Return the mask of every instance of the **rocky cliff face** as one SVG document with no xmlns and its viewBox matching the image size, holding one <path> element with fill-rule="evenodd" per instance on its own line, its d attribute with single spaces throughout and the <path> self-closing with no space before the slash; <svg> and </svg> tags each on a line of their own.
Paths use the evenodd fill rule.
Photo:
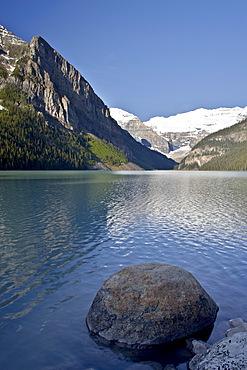
<svg viewBox="0 0 247 370">
<path fill-rule="evenodd" d="M 6 77 L 13 72 L 16 65 L 17 60 L 22 57 L 28 48 L 28 43 L 21 39 L 16 36 L 1 25 L 0 26 L 0 70 L 3 75 L 0 74 L 1 77 Z"/>
<path fill-rule="evenodd" d="M 30 47 L 30 58 L 23 69 L 24 80 L 22 85 L 29 97 L 31 103 L 39 110 L 56 119 L 64 126 L 73 130 L 79 128 L 89 132 L 95 124 L 99 126 L 103 125 L 100 131 L 103 139 L 107 137 L 106 131 L 110 132 L 115 123 L 109 119 L 109 111 L 103 102 L 97 96 L 89 84 L 74 67 L 67 62 L 62 56 L 49 46 L 47 42 L 40 37 L 35 37 L 31 40 Z M 94 127 L 96 135 L 98 132 L 97 127 Z"/>
<path fill-rule="evenodd" d="M 160 136 L 154 131 L 150 128 L 144 125 L 142 121 L 136 116 L 121 109 L 117 108 L 110 108 L 110 113 L 112 117 L 117 121 L 121 128 L 128 131 L 135 140 L 138 141 L 149 148 L 155 150 L 164 154 L 170 153 L 171 146 L 168 141 L 164 138 Z"/>
<path fill-rule="evenodd" d="M 2 27 L 0 30 L 1 38 L 1 61 L 0 87 L 8 83 L 13 83 L 26 93 L 29 102 L 34 106 L 36 110 L 43 113 L 48 123 L 54 125 L 61 125 L 66 129 L 72 132 L 82 132 L 90 133 L 113 144 L 123 150 L 127 155 L 129 160 L 147 169 L 173 169 L 175 162 L 158 153 L 149 150 L 142 145 L 136 142 L 126 131 L 122 130 L 116 122 L 110 115 L 109 109 L 95 93 L 89 84 L 75 68 L 71 65 L 41 37 L 37 36 L 32 39 L 30 45 L 18 38 Z M 6 60 L 6 65 L 2 62 Z M 17 47 L 17 52 L 14 51 Z"/>
</svg>

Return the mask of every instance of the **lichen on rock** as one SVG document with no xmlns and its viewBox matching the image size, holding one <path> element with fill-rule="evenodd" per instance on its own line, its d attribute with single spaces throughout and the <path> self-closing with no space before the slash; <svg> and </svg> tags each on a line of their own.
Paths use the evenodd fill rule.
<svg viewBox="0 0 247 370">
<path fill-rule="evenodd" d="M 183 338 L 205 328 L 214 322 L 219 307 L 201 286 L 191 273 L 179 267 L 167 264 L 155 263 L 147 263 L 127 267 L 114 274 L 106 281 L 98 292 L 89 310 L 86 320 L 90 332 L 124 347 L 134 348 L 141 348 L 166 343 Z"/>
<path fill-rule="evenodd" d="M 231 336 L 223 339 L 217 342 L 209 349 L 204 353 L 198 354 L 190 361 L 189 366 L 189 370 L 210 370 L 214 369 L 221 370 L 247 370 L 247 332 L 237 332 Z"/>
</svg>

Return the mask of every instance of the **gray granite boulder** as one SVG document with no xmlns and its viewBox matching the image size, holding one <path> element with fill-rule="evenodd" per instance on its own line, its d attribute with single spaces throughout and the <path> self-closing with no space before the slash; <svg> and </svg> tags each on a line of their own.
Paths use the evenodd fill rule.
<svg viewBox="0 0 247 370">
<path fill-rule="evenodd" d="M 189 366 L 189 370 L 211 370 L 215 369 L 220 370 L 247 370 L 247 332 L 238 332 L 229 337 L 223 339 L 215 343 L 212 347 L 202 354 L 198 354 L 190 361 Z"/>
<path fill-rule="evenodd" d="M 112 341 L 121 346 L 131 348 L 143 348 L 168 342 L 188 336 L 212 324 L 216 318 L 218 307 L 214 301 L 201 286 L 191 273 L 179 267 L 167 264 L 155 263 L 147 263 L 127 267 L 114 274 L 106 281 L 98 292 L 89 310 L 86 320 L 89 331 L 108 341 Z"/>
</svg>

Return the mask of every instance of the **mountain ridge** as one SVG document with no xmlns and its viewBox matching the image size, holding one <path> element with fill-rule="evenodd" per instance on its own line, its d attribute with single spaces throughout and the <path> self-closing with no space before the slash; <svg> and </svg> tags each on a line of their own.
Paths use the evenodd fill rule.
<svg viewBox="0 0 247 370">
<path fill-rule="evenodd" d="M 247 170 L 247 119 L 246 119 L 231 126 L 215 132 L 207 136 L 195 145 L 189 153 L 180 163 L 178 167 L 179 170 L 204 170 L 245 171 Z"/>
<path fill-rule="evenodd" d="M 208 135 L 219 130 L 229 127 L 239 122 L 247 117 L 247 106 L 243 108 L 237 107 L 231 108 L 223 107 L 211 109 L 202 108 L 168 117 L 152 117 L 149 121 L 143 122 L 146 125 L 151 128 L 160 135 L 173 143 L 173 145 L 179 148 L 186 147 L 186 146 L 191 149 L 201 140 Z M 175 152 L 170 154 L 172 159 L 174 157 Z"/>
<path fill-rule="evenodd" d="M 155 150 L 162 153 L 166 155 L 170 150 L 170 145 L 168 141 L 156 133 L 153 129 L 146 126 L 143 123 L 138 117 L 121 109 L 117 108 L 110 108 L 110 113 L 112 117 L 116 120 L 120 127 L 128 131 L 135 140 L 146 146 L 151 149 Z"/>
<path fill-rule="evenodd" d="M 238 107 L 230 108 L 226 108 L 222 107 L 213 109 L 208 109 L 202 108 L 168 117 L 158 116 L 152 118 L 148 121 L 144 122 L 141 121 L 143 125 L 149 128 L 169 144 L 169 152 L 165 154 L 179 163 L 199 141 L 208 135 L 219 130 L 233 125 L 247 117 L 247 106 L 243 108 Z M 133 122 L 134 115 L 123 110 L 119 109 L 115 117 L 119 124 L 126 128 L 128 130 L 128 121 Z M 114 108 L 110 108 L 110 112 L 114 112 Z M 132 126 L 132 131 L 128 131 L 131 133 L 135 131 Z"/>
<path fill-rule="evenodd" d="M 190 111 L 167 117 L 161 116 L 152 117 L 147 121 L 142 122 L 148 126 L 153 128 L 158 133 L 163 134 L 166 132 L 179 132 L 200 130 L 204 130 L 210 133 L 217 131 L 240 121 L 247 117 L 247 106 L 242 108 L 237 106 L 232 108 L 225 107 L 221 107 L 212 109 L 200 108 Z"/>
<path fill-rule="evenodd" d="M 15 60 L 7 58 L 13 58 L 13 44 L 11 44 L 11 39 L 15 41 L 15 36 L 2 26 L 0 30 L 1 35 L 0 58 L 0 88 L 4 88 L 7 83 L 12 83 L 25 93 L 28 103 L 32 105 L 36 111 L 42 113 L 49 125 L 61 127 L 66 130 L 72 135 L 81 131 L 92 134 L 111 143 L 125 152 L 129 161 L 144 169 L 172 169 L 176 163 L 160 153 L 151 151 L 135 141 L 128 132 L 122 130 L 114 119 L 110 116 L 109 109 L 99 97 L 95 93 L 90 85 L 76 69 L 68 62 L 40 36 L 33 37 L 29 45 L 25 41 L 18 46 L 18 52 Z"/>
</svg>

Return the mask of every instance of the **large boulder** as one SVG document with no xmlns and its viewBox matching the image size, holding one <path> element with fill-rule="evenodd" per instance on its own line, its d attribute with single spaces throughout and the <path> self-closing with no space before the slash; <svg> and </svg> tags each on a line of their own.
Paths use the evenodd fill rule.
<svg viewBox="0 0 247 370">
<path fill-rule="evenodd" d="M 237 332 L 231 336 L 223 339 L 216 343 L 209 349 L 204 353 L 198 354 L 190 361 L 189 366 L 189 370 L 210 370 L 214 369 L 221 370 L 247 370 L 247 332 Z"/>
<path fill-rule="evenodd" d="M 183 338 L 203 329 L 214 322 L 218 310 L 218 306 L 202 287 L 192 274 L 181 268 L 168 264 L 150 263 L 127 267 L 114 274 L 106 281 L 98 292 L 89 310 L 86 320 L 89 331 L 108 341 L 112 341 L 124 347 L 135 348 L 141 348 L 170 342 L 177 339 Z"/>
</svg>

